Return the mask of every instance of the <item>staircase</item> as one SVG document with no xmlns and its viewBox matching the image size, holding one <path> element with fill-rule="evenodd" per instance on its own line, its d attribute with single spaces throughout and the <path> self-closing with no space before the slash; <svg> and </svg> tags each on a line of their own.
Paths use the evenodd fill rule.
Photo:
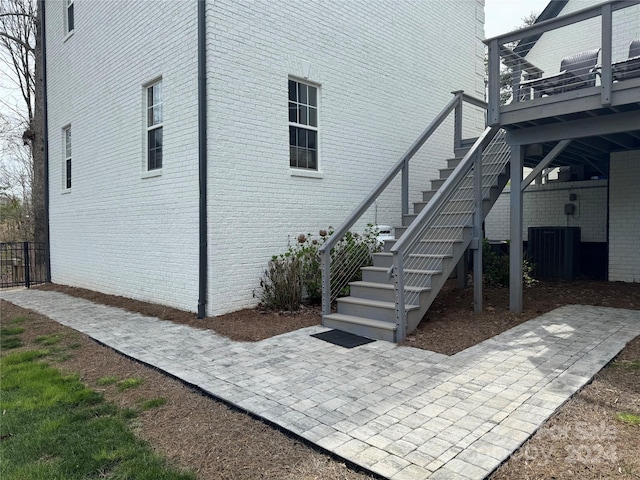
<svg viewBox="0 0 640 480">
<path fill-rule="evenodd" d="M 463 147 L 455 150 L 455 157 L 447 160 L 447 167 L 440 170 L 440 178 L 431 181 L 431 189 L 422 193 L 422 201 L 414 202 L 412 214 L 403 215 L 402 225 L 395 228 L 396 240 L 385 241 L 384 252 L 373 254 L 373 266 L 362 268 L 362 281 L 350 282 L 350 296 L 337 299 L 337 312 L 323 315 L 323 325 L 369 338 L 398 342 L 417 327 L 440 290 L 469 246 L 474 235 L 473 225 L 476 196 L 474 185 L 473 160 L 469 151 L 476 139 L 461 142 Z M 499 133 L 482 153 L 482 219 L 484 219 L 508 181 L 509 150 L 505 143 L 503 133 Z M 431 202 L 435 204 L 431 206 L 428 218 L 420 218 L 426 226 L 416 226 L 411 233 L 419 232 L 408 249 L 403 254 L 403 281 L 402 296 L 407 328 L 398 332 L 398 293 L 397 269 L 392 276 L 394 257 L 392 251 L 396 243 L 400 241 L 408 228 Z M 449 177 L 455 174 L 459 181 L 445 183 Z M 437 196 L 443 185 L 448 188 Z"/>
</svg>

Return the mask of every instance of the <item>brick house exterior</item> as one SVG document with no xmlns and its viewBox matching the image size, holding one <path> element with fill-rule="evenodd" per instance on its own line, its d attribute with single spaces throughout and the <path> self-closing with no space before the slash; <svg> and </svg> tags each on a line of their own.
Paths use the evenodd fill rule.
<svg viewBox="0 0 640 480">
<path fill-rule="evenodd" d="M 451 97 L 451 90 L 463 90 L 481 98 L 484 92 L 483 1 L 430 2 L 364 1 L 295 2 L 257 0 L 205 2 L 207 221 L 206 315 L 220 314 L 256 304 L 254 293 L 266 262 L 298 234 L 341 223 Z M 50 248 L 52 281 L 195 311 L 199 300 L 198 1 L 93 2 L 76 0 L 70 2 L 46 1 L 45 35 L 48 120 Z M 291 125 L 288 110 L 289 81 L 317 89 L 315 168 L 290 167 Z M 451 150 L 450 136 L 440 135 L 414 169 L 418 177 L 431 178 Z M 391 194 L 377 204 L 375 222 L 394 224 L 400 195 Z M 311 109 L 299 96 L 295 101 Z"/>
</svg>

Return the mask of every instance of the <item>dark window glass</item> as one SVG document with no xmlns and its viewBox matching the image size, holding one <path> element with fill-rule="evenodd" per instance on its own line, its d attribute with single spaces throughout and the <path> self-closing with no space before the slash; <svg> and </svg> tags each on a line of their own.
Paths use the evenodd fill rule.
<svg viewBox="0 0 640 480">
<path fill-rule="evenodd" d="M 302 104 L 306 104 L 308 103 L 307 96 L 307 85 L 301 84 L 299 84 L 298 89 L 299 97 L 298 102 Z"/>
<path fill-rule="evenodd" d="M 308 104 L 312 106 L 317 106 L 317 89 L 314 87 L 309 86 L 308 89 L 308 94 L 309 98 L 308 100 Z"/>
<path fill-rule="evenodd" d="M 298 124 L 299 123 L 304 125 L 308 125 L 307 112 L 307 107 L 301 105 L 298 110 L 299 116 Z"/>
<path fill-rule="evenodd" d="M 308 124 L 311 126 L 317 127 L 317 109 L 315 108 L 309 108 L 308 111 L 309 119 Z"/>
<path fill-rule="evenodd" d="M 288 83 L 289 95 L 289 100 L 295 102 L 297 101 L 297 82 L 291 80 L 290 79 Z"/>
<path fill-rule="evenodd" d="M 67 6 L 67 22 L 68 32 L 70 32 L 74 30 L 74 5 L 72 2 L 71 4 Z"/>
<path fill-rule="evenodd" d="M 67 159 L 66 162 L 66 166 L 65 170 L 66 176 L 66 187 L 67 189 L 71 188 L 71 159 Z"/>
<path fill-rule="evenodd" d="M 289 121 L 293 123 L 298 123 L 297 120 L 297 105 L 294 103 L 289 103 Z"/>
<path fill-rule="evenodd" d="M 162 127 L 148 131 L 148 170 L 158 169 L 162 168 L 162 148 L 163 136 Z"/>
</svg>

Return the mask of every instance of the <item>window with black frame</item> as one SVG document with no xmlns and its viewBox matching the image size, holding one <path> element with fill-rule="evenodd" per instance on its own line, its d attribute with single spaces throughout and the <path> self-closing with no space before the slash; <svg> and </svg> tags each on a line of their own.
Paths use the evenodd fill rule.
<svg viewBox="0 0 640 480">
<path fill-rule="evenodd" d="M 311 170 L 318 170 L 318 87 L 290 79 L 288 83 L 289 99 L 289 125 L 290 147 L 290 167 Z"/>
</svg>

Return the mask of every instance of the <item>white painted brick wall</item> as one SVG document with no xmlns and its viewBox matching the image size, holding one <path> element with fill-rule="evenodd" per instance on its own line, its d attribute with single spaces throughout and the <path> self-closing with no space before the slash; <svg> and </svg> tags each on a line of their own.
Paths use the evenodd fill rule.
<svg viewBox="0 0 640 480">
<path fill-rule="evenodd" d="M 194 310 L 197 304 L 198 239 L 197 126 L 196 2 L 147 1 L 143 2 L 94 2 L 75 0 L 75 33 L 64 41 L 63 2 L 50 1 L 46 3 L 49 119 L 51 264 L 53 281 Z M 144 160 L 144 102 L 143 85 L 159 76 L 163 77 L 165 150 L 162 177 L 142 178 Z M 72 127 L 72 188 L 70 193 L 62 193 L 62 127 L 68 124 Z"/>
<path fill-rule="evenodd" d="M 313 2 L 215 0 L 207 2 L 209 229 L 209 283 L 208 314 L 218 314 L 255 304 L 252 293 L 270 256 L 285 250 L 289 236 L 340 224 L 451 98 L 450 91 L 462 89 L 480 98 L 483 94 L 483 0 L 411 2 L 357 0 Z M 143 2 L 94 2 L 75 0 L 75 33 L 64 41 L 62 1 L 47 1 L 52 272 L 53 281 L 195 310 L 197 302 L 198 244 L 196 2 L 150 0 Z M 293 176 L 288 164 L 287 80 L 291 74 L 320 84 L 320 171 L 316 178 Z M 164 168 L 160 177 L 142 178 L 144 156 L 143 85 L 160 76 L 164 79 Z M 411 163 L 413 202 L 452 152 L 451 121 Z M 71 123 L 73 140 L 73 191 L 62 194 L 62 127 Z M 377 203 L 377 222 L 399 224 L 399 186 L 398 181 Z M 376 217 L 372 208 L 363 221 L 373 222 Z M 482 126 L 481 117 L 475 114 L 475 129 Z M 468 126 L 464 133 L 478 135 Z"/>
<path fill-rule="evenodd" d="M 607 180 L 594 180 L 582 182 L 557 182 L 541 185 L 530 185 L 525 191 L 523 197 L 523 228 L 524 240 L 528 239 L 528 226 L 576 226 L 581 228 L 581 242 L 606 242 Z M 510 240 L 509 222 L 510 223 L 509 191 L 507 188 L 500 196 L 487 216 L 485 223 L 485 231 L 486 237 L 492 240 Z M 576 215 L 564 215 L 564 207 L 566 203 L 574 203 L 576 207 Z M 577 195 L 577 201 L 571 202 L 568 196 L 573 193 Z"/>
<path fill-rule="evenodd" d="M 482 98 L 482 2 L 464 1 L 403 2 L 358 0 L 296 3 L 262 0 L 241 3 L 231 0 L 208 2 L 208 17 L 218 19 L 209 31 L 208 42 L 211 67 L 208 81 L 210 113 L 209 162 L 211 224 L 209 228 L 211 271 L 209 309 L 217 314 L 256 303 L 252 296 L 268 258 L 286 249 L 288 238 L 332 225 L 337 227 L 362 200 L 451 98 L 450 91 L 462 89 Z M 320 178 L 293 176 L 288 161 L 287 77 L 305 77 L 320 85 Z M 437 178 L 437 170 L 452 153 L 451 134 L 437 136 L 426 151 L 412 160 L 413 200 L 419 199 L 418 180 L 428 190 L 428 179 Z M 397 181 L 394 190 L 378 201 L 378 223 L 399 224 L 399 191 Z M 373 208 L 364 220 L 374 222 Z"/>
<path fill-rule="evenodd" d="M 640 282 L 640 150 L 612 153 L 610 165 L 610 178 L 611 186 L 610 190 L 609 255 L 609 281 Z"/>
</svg>

